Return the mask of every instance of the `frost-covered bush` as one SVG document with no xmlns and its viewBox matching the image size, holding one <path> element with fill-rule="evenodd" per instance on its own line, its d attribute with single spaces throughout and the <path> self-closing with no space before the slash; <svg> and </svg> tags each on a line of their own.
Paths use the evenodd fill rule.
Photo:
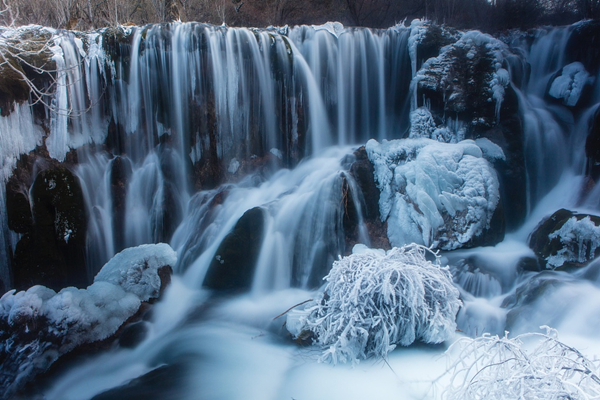
<svg viewBox="0 0 600 400">
<path fill-rule="evenodd" d="M 400 246 L 411 243 L 416 243 L 437 249 L 452 250 L 459 248 L 481 236 L 488 229 L 499 200 L 499 182 L 495 171 L 475 142 L 468 140 L 453 144 L 441 143 L 427 139 L 407 139 L 378 142 L 372 139 L 365 145 L 369 160 L 374 164 L 376 184 L 380 191 L 379 207 L 381 220 L 388 223 L 388 237 L 392 246 Z"/>
<path fill-rule="evenodd" d="M 399 344 L 407 347 L 417 339 L 427 343 L 441 343 L 450 337 L 456 329 L 455 318 L 461 304 L 458 290 L 454 287 L 449 269 L 441 266 L 437 255 L 423 246 L 414 244 L 400 248 L 393 248 L 387 252 L 356 246 L 353 254 L 335 262 L 329 274 L 324 278 L 327 282 L 319 297 L 301 309 L 295 309 L 288 314 L 286 327 L 294 337 L 305 337 L 307 332 L 312 332 L 316 344 L 324 349 L 319 361 L 334 363 L 354 362 L 371 357 L 384 357 Z"/>
<path fill-rule="evenodd" d="M 598 362 L 592 362 L 576 349 L 559 341 L 555 330 L 545 327 L 541 327 L 547 329 L 547 334 L 529 333 L 512 338 L 486 335 L 475 339 L 464 338 L 453 344 L 449 350 L 454 360 L 447 372 L 451 377 L 451 383 L 444 393 L 443 398 L 449 400 L 506 400 L 521 399 L 525 400 L 592 399 L 600 398 L 600 372 Z"/>
</svg>

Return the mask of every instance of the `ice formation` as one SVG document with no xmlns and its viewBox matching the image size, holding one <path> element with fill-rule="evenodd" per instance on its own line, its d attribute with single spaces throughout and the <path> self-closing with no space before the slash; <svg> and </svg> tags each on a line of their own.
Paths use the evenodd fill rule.
<svg viewBox="0 0 600 400">
<path fill-rule="evenodd" d="M 562 227 L 549 235 L 549 240 L 559 239 L 562 246 L 555 254 L 551 254 L 547 259 L 547 266 L 553 269 L 563 266 L 565 262 L 570 263 L 576 263 L 580 264 L 589 261 L 595 257 L 600 247 L 600 226 L 596 226 L 589 216 L 579 219 L 574 216 L 566 221 Z"/>
<path fill-rule="evenodd" d="M 562 99 L 564 104 L 568 106 L 575 106 L 579 100 L 585 85 L 592 82 L 593 80 L 581 62 L 574 62 L 563 67 L 560 75 L 553 80 L 548 93 L 551 96 L 557 99 Z"/>
<path fill-rule="evenodd" d="M 398 345 L 408 346 L 417 339 L 429 343 L 440 343 L 448 339 L 456 329 L 455 317 L 461 304 L 458 290 L 454 287 L 449 269 L 441 266 L 439 260 L 430 249 L 414 244 L 400 248 L 394 248 L 388 251 L 367 249 L 361 246 L 355 246 L 354 253 L 335 262 L 329 274 L 324 278 L 327 282 L 319 297 L 301 309 L 292 310 L 287 317 L 287 328 L 294 337 L 302 336 L 307 332 L 314 334 L 316 344 L 324 349 L 319 361 L 335 363 L 354 362 L 371 357 L 384 357 Z M 434 258 L 434 262 L 428 261 L 428 257 Z"/>
<path fill-rule="evenodd" d="M 382 221 L 388 221 L 388 237 L 392 246 L 401 246 L 412 242 L 435 248 L 449 250 L 458 249 L 481 234 L 488 228 L 499 200 L 499 182 L 493 167 L 484 159 L 482 150 L 471 139 L 454 144 L 446 144 L 427 139 L 407 139 L 378 142 L 371 139 L 366 146 L 367 154 L 375 169 L 375 179 L 380 192 L 379 207 Z"/>
<path fill-rule="evenodd" d="M 38 373 L 42 372 L 61 356 L 82 344 L 103 340 L 114 334 L 121 325 L 138 311 L 141 302 L 158 297 L 161 286 L 159 268 L 167 266 L 173 266 L 177 259 L 176 253 L 166 244 L 140 246 L 124 250 L 108 262 L 96 277 L 93 284 L 86 289 L 66 288 L 57 293 L 43 286 L 36 286 L 21 292 L 9 291 L 0 300 L 0 337 L 4 345 L 0 346 L 1 368 L 4 372 L 0 378 L 0 386 L 5 393 L 10 393 Z"/>
</svg>

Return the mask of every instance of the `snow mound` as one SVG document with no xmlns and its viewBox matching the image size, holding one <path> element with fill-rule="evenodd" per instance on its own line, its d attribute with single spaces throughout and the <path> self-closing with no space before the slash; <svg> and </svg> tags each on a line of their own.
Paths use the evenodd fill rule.
<svg viewBox="0 0 600 400">
<path fill-rule="evenodd" d="M 566 263 L 582 264 L 587 262 L 596 257 L 596 253 L 600 248 L 600 226 L 598 226 L 591 220 L 590 216 L 580 219 L 574 216 L 566 221 L 561 228 L 551 233 L 548 237 L 550 241 L 556 239 L 560 240 L 562 245 L 555 254 L 550 255 L 547 259 L 547 266 L 553 269 L 561 267 Z"/>
<path fill-rule="evenodd" d="M 460 248 L 482 234 L 490 227 L 491 220 L 499 200 L 499 182 L 494 169 L 484 157 L 481 149 L 471 139 L 454 144 L 442 143 L 428 139 L 406 139 L 380 142 L 371 139 L 366 145 L 367 154 L 374 166 L 376 184 L 380 191 L 379 207 L 382 221 L 388 221 L 388 237 L 392 246 L 399 246 L 415 243 L 438 249 L 449 250 Z"/>
<path fill-rule="evenodd" d="M 22 292 L 9 291 L 0 300 L 0 342 L 6 345 L 0 345 L 0 368 L 3 372 L 0 376 L 0 387 L 7 396 L 34 376 L 44 371 L 61 356 L 83 344 L 104 340 L 114 334 L 120 326 L 138 311 L 142 302 L 158 297 L 161 287 L 160 268 L 176 265 L 176 253 L 166 244 L 140 246 L 124 250 L 109 261 L 96 277 L 94 283 L 86 289 L 66 288 L 57 293 L 48 288 L 39 285 Z"/>
<path fill-rule="evenodd" d="M 568 106 L 575 106 L 579 100 L 579 99 L 586 84 L 592 83 L 593 79 L 586 70 L 582 63 L 578 62 L 574 62 L 563 67 L 560 75 L 553 80 L 548 93 L 552 97 L 558 99 L 562 99 L 563 103 Z"/>
<path fill-rule="evenodd" d="M 339 22 L 331 22 L 331 21 L 321 25 L 312 25 L 313 29 L 316 31 L 324 30 L 332 34 L 333 36 L 338 37 L 343 33 L 345 32 L 345 28 L 343 24 Z"/>
<path fill-rule="evenodd" d="M 123 250 L 109 261 L 96 276 L 94 282 L 105 281 L 121 287 L 127 292 L 135 294 L 142 301 L 148 301 L 149 299 L 158 297 L 161 284 L 158 271 L 161 267 L 168 266 L 174 266 L 177 261 L 177 253 L 167 244 L 162 243 L 158 244 L 149 244 Z"/>
<path fill-rule="evenodd" d="M 357 248 L 355 253 L 335 262 L 329 274 L 324 278 L 327 282 L 319 297 L 302 308 L 293 310 L 288 314 L 286 327 L 296 339 L 310 332 L 314 335 L 316 344 L 324 349 L 319 361 L 335 363 L 356 362 L 371 357 L 384 357 L 399 344 L 407 347 L 417 339 L 429 343 L 440 343 L 448 339 L 456 329 L 455 317 L 461 305 L 458 290 L 454 287 L 449 269 L 441 266 L 437 255 L 423 246 L 413 244 L 400 248 L 394 248 L 388 251 Z"/>
</svg>

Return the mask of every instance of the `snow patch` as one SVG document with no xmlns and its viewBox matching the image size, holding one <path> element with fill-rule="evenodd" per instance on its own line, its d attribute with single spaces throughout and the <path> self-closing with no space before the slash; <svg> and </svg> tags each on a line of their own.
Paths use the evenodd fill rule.
<svg viewBox="0 0 600 400">
<path fill-rule="evenodd" d="M 331 21 L 321 25 L 312 25 L 313 29 L 316 31 L 324 30 L 332 34 L 333 36 L 338 37 L 343 33 L 345 32 L 345 28 L 343 24 L 339 22 L 331 22 Z"/>
<path fill-rule="evenodd" d="M 228 172 L 231 174 L 235 174 L 238 170 L 240 166 L 240 162 L 235 158 L 233 158 L 230 162 L 228 168 Z"/>
<path fill-rule="evenodd" d="M 554 79 L 548 92 L 551 97 L 558 99 L 562 99 L 564 104 L 568 106 L 575 106 L 577 103 L 585 86 L 593 82 L 593 79 L 586 70 L 582 63 L 578 62 L 574 62 L 563 67 L 560 76 L 558 76 Z"/>
</svg>

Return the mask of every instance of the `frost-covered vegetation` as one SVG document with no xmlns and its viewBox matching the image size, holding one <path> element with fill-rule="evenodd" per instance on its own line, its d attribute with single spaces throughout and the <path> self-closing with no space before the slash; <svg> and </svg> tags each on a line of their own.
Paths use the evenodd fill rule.
<svg viewBox="0 0 600 400">
<path fill-rule="evenodd" d="M 417 340 L 429 343 L 440 343 L 448 339 L 456 329 L 455 317 L 461 304 L 458 290 L 454 287 L 449 269 L 440 265 L 440 261 L 435 253 L 423 246 L 414 244 L 399 248 L 394 248 L 388 251 L 369 249 L 363 246 L 356 246 L 353 254 L 335 262 L 329 274 L 324 278 L 327 282 L 319 297 L 302 308 L 288 313 L 287 328 L 295 337 L 307 337 L 306 332 L 312 332 L 315 343 L 323 349 L 320 361 L 333 363 L 354 362 L 371 357 L 384 357 L 398 345 L 407 346 Z"/>
<path fill-rule="evenodd" d="M 476 339 L 464 338 L 453 344 L 449 351 L 454 362 L 450 366 L 447 373 L 451 376 L 451 384 L 444 393 L 444 398 L 448 400 L 502 399 L 545 400 L 571 399 L 571 400 L 600 398 L 600 369 L 597 361 L 590 360 L 576 349 L 558 340 L 557 334 L 555 330 L 546 327 L 547 334 L 535 333 L 524 334 L 514 338 L 485 335 Z"/>
<path fill-rule="evenodd" d="M 456 144 L 447 144 L 425 139 L 410 139 L 378 142 L 374 140 L 368 141 L 366 148 L 369 158 L 374 165 L 376 184 L 381 192 L 379 206 L 382 221 L 388 220 L 388 236 L 393 246 L 400 246 L 414 242 L 437 249 L 451 250 L 459 248 L 483 233 L 488 228 L 499 200 L 499 183 L 495 171 L 489 162 L 483 158 L 482 150 L 472 140 L 466 140 Z"/>
</svg>

